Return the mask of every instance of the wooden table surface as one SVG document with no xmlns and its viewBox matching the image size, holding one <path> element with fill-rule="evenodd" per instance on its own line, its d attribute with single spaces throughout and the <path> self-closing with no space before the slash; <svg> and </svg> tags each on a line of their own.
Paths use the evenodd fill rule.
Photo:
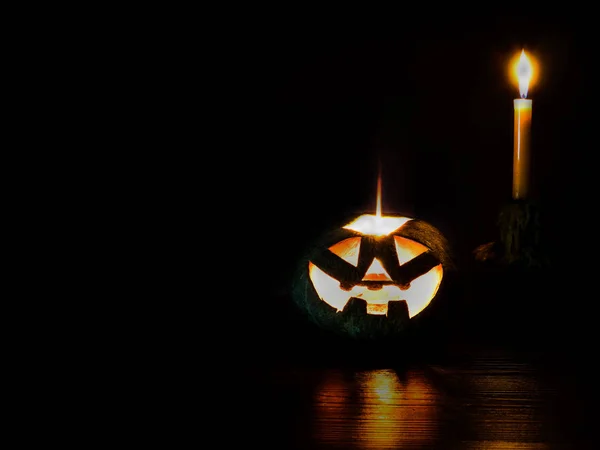
<svg viewBox="0 0 600 450">
<path fill-rule="evenodd" d="M 583 369 L 565 360 L 559 365 L 540 354 L 513 354 L 501 349 L 486 349 L 463 354 L 454 360 L 439 364 L 418 362 L 398 367 L 306 366 L 289 364 L 255 368 L 244 375 L 245 390 L 237 399 L 235 407 L 240 429 L 250 442 L 258 442 L 269 448 L 320 449 L 585 449 L 598 448 L 596 428 L 593 417 L 593 375 L 585 376 Z"/>
</svg>

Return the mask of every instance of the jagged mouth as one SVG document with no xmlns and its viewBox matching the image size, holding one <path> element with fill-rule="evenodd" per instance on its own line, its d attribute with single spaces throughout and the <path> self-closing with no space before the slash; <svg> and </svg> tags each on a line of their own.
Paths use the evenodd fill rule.
<svg viewBox="0 0 600 450">
<path fill-rule="evenodd" d="M 409 319 L 409 314 L 407 302 L 404 300 L 393 300 L 383 303 L 371 303 L 357 297 L 352 297 L 340 314 L 345 315 L 350 315 L 348 314 L 364 316 L 383 315 L 393 320 L 408 323 Z"/>
<path fill-rule="evenodd" d="M 372 291 L 381 290 L 385 286 L 394 286 L 398 287 L 402 291 L 410 289 L 410 283 L 403 284 L 393 281 L 372 281 L 368 280 L 355 283 L 340 283 L 340 288 L 346 291 L 350 291 L 356 286 L 363 287 L 367 289 Z"/>
</svg>

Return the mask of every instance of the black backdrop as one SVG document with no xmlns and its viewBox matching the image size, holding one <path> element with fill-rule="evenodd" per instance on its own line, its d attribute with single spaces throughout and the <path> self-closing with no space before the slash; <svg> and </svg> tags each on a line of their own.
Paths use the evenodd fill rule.
<svg viewBox="0 0 600 450">
<path fill-rule="evenodd" d="M 508 78 L 508 60 L 523 48 L 536 57 L 541 69 L 538 83 L 531 88 L 529 97 L 533 99 L 532 149 L 532 199 L 541 204 L 549 215 L 546 229 L 554 233 L 562 230 L 575 205 L 593 201 L 593 116 L 590 93 L 593 59 L 592 31 L 579 18 L 493 17 L 414 21 L 402 20 L 392 26 L 387 22 L 304 19 L 290 15 L 279 21 L 259 22 L 238 40 L 229 59 L 228 83 L 236 95 L 224 101 L 228 114 L 223 139 L 226 161 L 218 178 L 224 189 L 224 208 L 242 214 L 244 227 L 261 241 L 251 250 L 252 256 L 270 266 L 275 286 L 286 277 L 295 257 L 315 235 L 325 231 L 330 222 L 351 212 L 374 211 L 377 164 L 380 159 L 383 167 L 383 210 L 426 219 L 446 233 L 460 255 L 469 255 L 474 246 L 492 239 L 499 207 L 511 197 L 512 172 L 513 100 L 519 94 Z M 579 210 L 585 216 L 591 211 L 584 207 Z"/>
<path fill-rule="evenodd" d="M 541 206 L 545 241 L 558 265 L 564 265 L 563 287 L 574 274 L 580 279 L 592 277 L 594 269 L 583 262 L 595 248 L 594 225 L 596 197 L 594 85 L 594 27 L 585 15 L 573 13 L 553 16 L 517 15 L 444 18 L 397 19 L 382 15 L 372 20 L 357 15 L 352 18 L 282 12 L 269 16 L 255 13 L 223 28 L 213 47 L 218 60 L 209 67 L 219 75 L 217 84 L 203 86 L 200 91 L 215 94 L 218 106 L 210 113 L 220 124 L 217 140 L 202 147 L 197 177 L 207 184 L 200 189 L 198 215 L 209 236 L 210 251 L 202 250 L 197 262 L 211 261 L 212 246 L 219 247 L 224 260 L 213 274 L 223 279 L 215 289 L 227 305 L 222 311 L 225 318 L 239 317 L 241 334 L 251 335 L 286 319 L 277 312 L 277 301 L 289 301 L 290 284 L 300 256 L 312 241 L 343 216 L 374 210 L 378 161 L 383 165 L 383 209 L 426 220 L 445 233 L 460 265 L 471 261 L 473 248 L 495 238 L 497 214 L 512 193 L 513 100 L 519 92 L 508 76 L 508 61 L 523 48 L 539 61 L 540 74 L 528 97 L 533 98 L 531 199 Z M 575 282 L 575 295 L 585 303 L 594 288 Z M 276 306 L 267 312 L 256 305 L 266 301 Z M 210 318 L 200 300 L 201 315 Z"/>
</svg>

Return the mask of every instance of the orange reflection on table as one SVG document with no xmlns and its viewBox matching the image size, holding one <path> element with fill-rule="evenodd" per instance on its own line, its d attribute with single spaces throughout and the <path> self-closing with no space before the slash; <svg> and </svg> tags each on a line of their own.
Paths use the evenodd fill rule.
<svg viewBox="0 0 600 450">
<path fill-rule="evenodd" d="M 384 448 L 401 448 L 431 444 L 437 439 L 438 429 L 437 413 L 439 394 L 429 382 L 422 372 L 410 371 L 399 373 L 390 369 L 352 372 L 329 371 L 316 395 L 312 417 L 313 427 L 313 439 L 323 443 L 343 443 L 349 448 L 369 449 Z"/>
</svg>

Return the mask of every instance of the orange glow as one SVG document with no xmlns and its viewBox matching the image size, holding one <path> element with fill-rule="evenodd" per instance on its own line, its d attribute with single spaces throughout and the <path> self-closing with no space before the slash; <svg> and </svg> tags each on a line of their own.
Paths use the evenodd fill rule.
<svg viewBox="0 0 600 450">
<path fill-rule="evenodd" d="M 367 302 L 367 314 L 387 315 L 389 301 L 395 301 L 406 300 L 410 319 L 427 307 L 438 291 L 443 275 L 443 269 L 441 264 L 437 265 L 424 274 L 411 281 L 409 289 L 402 290 L 399 285 L 387 284 L 373 290 L 363 285 L 358 285 L 347 291 L 340 288 L 340 281 L 332 277 L 313 264 L 309 262 L 309 276 L 320 299 L 341 312 L 351 297 L 363 299 Z M 427 250 L 425 246 L 409 239 L 394 235 L 394 241 L 399 265 L 403 265 Z M 329 250 L 356 267 L 358 263 L 361 237 L 352 237 L 344 240 L 330 247 Z M 390 277 L 376 257 L 362 280 L 371 281 L 391 281 Z"/>
<path fill-rule="evenodd" d="M 364 214 L 342 228 L 344 228 L 359 232 L 365 235 L 378 236 L 385 236 L 397 230 L 406 223 L 412 219 L 404 217 L 392 217 L 380 216 L 369 214 Z"/>
<path fill-rule="evenodd" d="M 361 237 L 354 237 L 342 241 L 330 247 L 329 250 L 338 256 L 351 264 L 356 267 L 358 266 L 358 260 Z"/>
<path fill-rule="evenodd" d="M 374 285 L 357 285 L 348 290 L 342 289 L 339 281 L 329 275 L 309 261 L 309 276 L 319 298 L 340 312 L 352 297 L 363 299 L 367 302 L 367 314 L 380 315 L 387 315 L 389 301 L 406 301 L 410 319 L 428 306 L 440 286 L 443 274 L 442 264 L 437 265 L 424 274 L 411 281 L 410 287 L 396 285 L 378 258 L 374 258 L 361 281 L 377 283 Z M 404 217 L 382 216 L 381 169 L 380 167 L 377 182 L 377 194 L 376 215 L 364 214 L 342 228 L 358 232 L 366 236 L 386 236 L 399 229 L 412 219 Z M 330 251 L 355 267 L 358 267 L 361 237 L 351 237 L 329 247 Z M 399 265 L 403 265 L 428 250 L 423 244 L 398 236 L 393 236 Z"/>
<path fill-rule="evenodd" d="M 404 217 L 390 217 L 382 216 L 382 185 L 381 168 L 378 175 L 377 184 L 376 215 L 368 214 L 362 215 L 350 223 L 344 226 L 343 228 L 358 232 L 365 235 L 378 236 L 385 236 L 395 231 L 412 219 Z"/>
<path fill-rule="evenodd" d="M 382 263 L 375 257 L 371 265 L 368 269 L 365 275 L 362 280 L 365 281 L 393 281 L 389 275 L 382 265 Z"/>
<path fill-rule="evenodd" d="M 534 84 L 537 78 L 538 70 L 538 66 L 535 60 L 523 50 L 518 55 L 512 58 L 510 65 L 510 78 L 518 84 L 518 85 L 521 98 L 526 98 L 530 87 Z"/>
</svg>

